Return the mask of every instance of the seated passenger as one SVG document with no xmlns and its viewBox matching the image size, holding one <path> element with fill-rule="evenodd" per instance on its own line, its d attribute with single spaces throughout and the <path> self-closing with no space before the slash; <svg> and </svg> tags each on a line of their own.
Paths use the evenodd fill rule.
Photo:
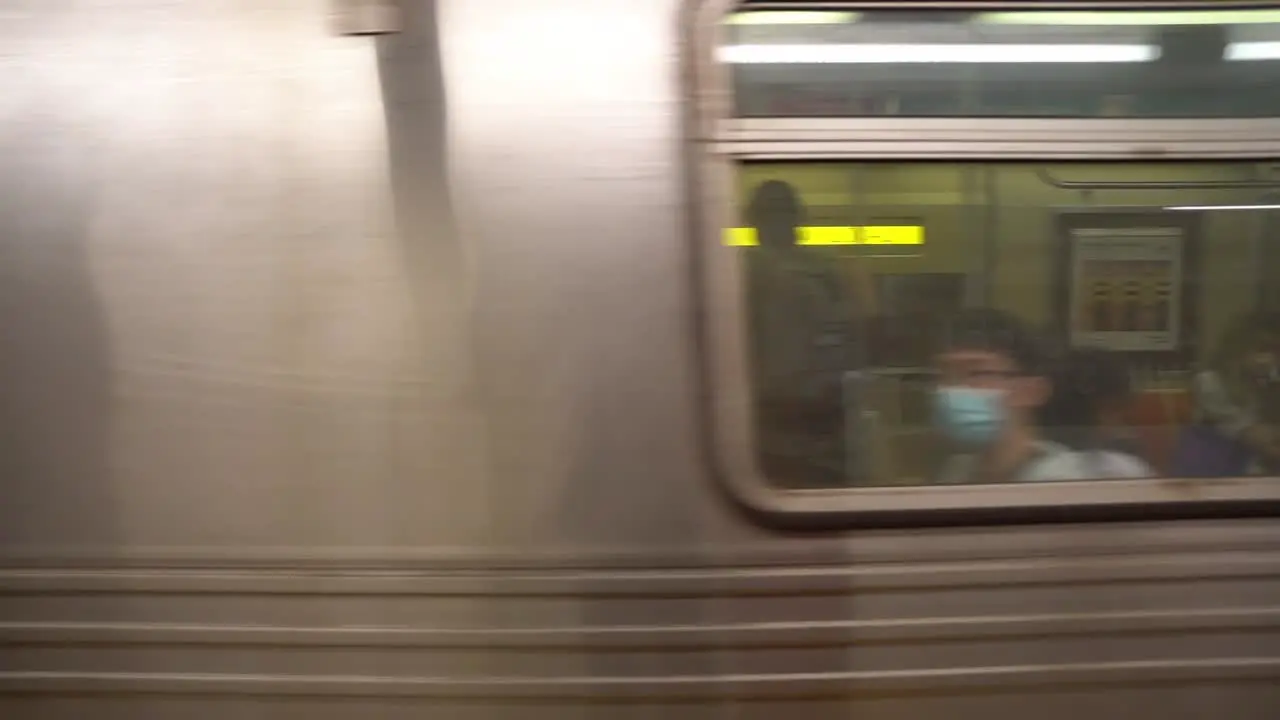
<svg viewBox="0 0 1280 720">
<path fill-rule="evenodd" d="M 1174 474 L 1184 477 L 1230 477 L 1251 474 L 1273 474 L 1280 471 L 1280 419 L 1276 399 L 1280 391 L 1280 317 L 1259 313 L 1240 318 L 1228 332 L 1207 367 L 1195 375 L 1192 384 L 1195 421 L 1180 440 L 1174 463 Z"/>
<path fill-rule="evenodd" d="M 1097 477 L 1127 477 L 1131 474 L 1114 467 L 1117 463 L 1132 461 L 1134 473 L 1141 466 L 1143 476 L 1154 476 L 1156 472 L 1139 458 L 1141 454 L 1136 439 L 1124 429 L 1123 416 L 1132 396 L 1129 372 L 1121 357 L 1115 353 L 1097 349 L 1077 349 L 1068 352 L 1059 365 L 1051 397 L 1040 413 L 1041 425 L 1047 437 L 1084 455 L 1084 460 L 1094 464 L 1093 475 Z"/>
<path fill-rule="evenodd" d="M 1037 423 L 1037 414 L 1053 393 L 1049 374 L 1052 361 L 1043 338 L 1014 317 L 995 309 L 967 310 L 945 327 L 936 361 L 939 379 L 935 402 L 936 420 L 940 430 L 957 446 L 958 452 L 945 464 L 939 480 L 947 484 L 1024 482 L 1148 476 L 1151 471 L 1142 463 L 1119 453 L 1103 452 L 1093 458 L 1043 438 Z"/>
</svg>

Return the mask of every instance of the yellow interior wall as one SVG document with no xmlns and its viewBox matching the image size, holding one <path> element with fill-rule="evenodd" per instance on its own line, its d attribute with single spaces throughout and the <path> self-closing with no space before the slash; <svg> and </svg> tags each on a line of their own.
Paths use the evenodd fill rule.
<svg viewBox="0 0 1280 720">
<path fill-rule="evenodd" d="M 1260 202 L 1262 190 L 1111 190 L 1088 193 L 1051 187 L 1035 176 L 1036 167 L 1046 167 L 1059 179 L 1098 181 L 1141 180 L 1235 180 L 1248 178 L 1252 169 L 1248 164 L 1158 163 L 1036 165 L 1032 164 L 890 163 L 747 165 L 739 175 L 739 201 L 745 203 L 755 185 L 774 177 L 792 183 L 809 209 L 811 224 L 866 225 L 889 219 L 909 219 L 926 227 L 927 243 L 912 256 L 866 257 L 866 248 L 833 250 L 837 254 L 859 254 L 868 271 L 875 273 L 968 272 L 975 282 L 988 282 L 990 305 L 1015 312 L 1034 323 L 1050 322 L 1054 308 L 1054 266 L 1059 257 L 1053 220 L 1060 209 L 1122 206 L 1159 208 L 1171 205 L 1247 204 Z M 1280 268 L 1259 268 L 1256 246 L 1264 218 L 1261 212 L 1204 212 L 1199 269 L 1202 289 L 1198 299 L 1201 347 L 1211 347 L 1229 322 L 1255 302 L 1259 272 L 1280 282 Z"/>
</svg>

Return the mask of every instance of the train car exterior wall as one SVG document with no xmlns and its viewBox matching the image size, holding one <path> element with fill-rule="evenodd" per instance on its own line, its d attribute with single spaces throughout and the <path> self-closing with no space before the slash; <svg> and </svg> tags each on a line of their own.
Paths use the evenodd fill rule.
<svg viewBox="0 0 1280 720">
<path fill-rule="evenodd" d="M 4 497 L 0 504 L 0 714 L 14 718 L 308 718 L 771 718 L 783 713 L 814 718 L 1275 718 L 1280 711 L 1280 528 L 1262 521 L 907 530 L 790 536 L 754 527 L 717 490 L 705 437 L 691 252 L 680 1 L 664 0 L 418 0 L 402 2 L 403 33 L 375 38 L 334 37 L 325 0 L 8 1 L 0 11 L 0 217 Z"/>
</svg>

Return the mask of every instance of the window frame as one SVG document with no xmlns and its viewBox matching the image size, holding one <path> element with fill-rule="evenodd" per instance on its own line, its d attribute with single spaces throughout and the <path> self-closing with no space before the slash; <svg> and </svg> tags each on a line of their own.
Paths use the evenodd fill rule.
<svg viewBox="0 0 1280 720">
<path fill-rule="evenodd" d="M 1167 160 L 1264 159 L 1280 157 L 1280 118 L 1230 119 L 802 118 L 734 118 L 730 74 L 714 57 L 722 38 L 722 19 L 745 4 L 742 0 L 689 0 L 685 65 L 691 220 L 702 314 L 700 327 L 709 406 L 707 436 L 713 448 L 716 476 L 729 499 L 758 520 L 781 529 L 836 529 L 863 525 L 904 526 L 1222 517 L 1271 516 L 1280 511 L 1280 478 L 1262 476 L 1212 479 L 1165 478 L 1016 484 L 891 486 L 823 489 L 786 489 L 769 481 L 757 465 L 744 295 L 735 260 L 738 251 L 719 242 L 723 228 L 734 224 L 734 169 L 747 161 L 876 160 L 989 161 L 1010 160 Z M 1278 0 L 1127 2 L 1122 0 L 1059 2 L 1051 0 L 995 2 L 909 0 L 870 2 L 750 3 L 754 7 L 773 9 L 920 9 L 1054 10 L 1073 9 L 1189 10 L 1259 8 L 1280 9 Z"/>
</svg>

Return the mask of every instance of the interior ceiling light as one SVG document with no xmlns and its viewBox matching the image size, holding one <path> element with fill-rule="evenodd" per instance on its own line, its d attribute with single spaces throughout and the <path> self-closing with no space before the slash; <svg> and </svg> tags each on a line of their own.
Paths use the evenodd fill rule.
<svg viewBox="0 0 1280 720">
<path fill-rule="evenodd" d="M 1241 42 L 1228 44 L 1224 54 L 1225 59 L 1231 61 L 1242 61 L 1273 60 L 1280 59 L 1280 42 Z"/>
<path fill-rule="evenodd" d="M 1119 63 L 1149 62 L 1160 58 L 1160 47 L 1150 45 L 1092 44 L 1033 45 L 1029 44 L 813 44 L 797 45 L 777 44 L 726 45 L 719 49 L 718 56 L 724 62 L 738 64 L 892 64 L 915 63 Z"/>
<path fill-rule="evenodd" d="M 823 11 L 758 11 L 738 13 L 731 15 L 725 20 L 725 24 L 734 25 L 824 25 L 853 23 L 859 20 L 861 13 L 851 12 Z"/>
<path fill-rule="evenodd" d="M 1203 25 L 1280 24 L 1280 11 L 1270 10 L 1235 10 L 1167 12 L 1114 11 L 1038 11 L 983 13 L 975 17 L 975 22 L 987 24 L 1077 26 L 1146 26 Z"/>
<path fill-rule="evenodd" d="M 1258 204 L 1256 205 L 1212 205 L 1190 206 L 1174 206 L 1166 207 L 1165 210 L 1172 211 L 1234 211 L 1257 210 L 1275 210 L 1280 209 L 1280 205 L 1274 204 Z"/>
</svg>

